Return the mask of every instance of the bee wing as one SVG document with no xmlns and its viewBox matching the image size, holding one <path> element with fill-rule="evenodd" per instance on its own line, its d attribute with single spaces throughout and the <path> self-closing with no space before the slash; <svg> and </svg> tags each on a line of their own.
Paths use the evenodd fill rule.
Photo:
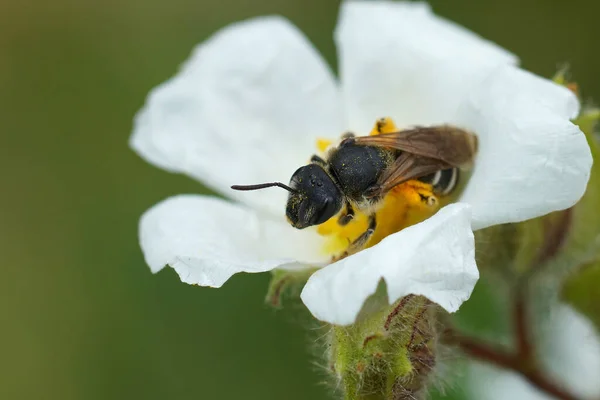
<svg viewBox="0 0 600 400">
<path fill-rule="evenodd" d="M 452 167 L 457 167 L 469 165 L 473 160 L 477 150 L 477 137 L 467 131 L 447 125 L 442 126 L 422 127 L 401 131 L 370 136 L 358 137 L 354 139 L 355 143 L 363 145 L 392 148 L 424 157 L 442 161 Z"/>
<path fill-rule="evenodd" d="M 420 156 L 405 152 L 396 159 L 392 165 L 385 170 L 381 175 L 376 189 L 370 192 L 370 196 L 383 196 L 396 186 L 412 179 L 416 179 L 436 172 L 445 169 L 453 167 L 446 162 L 439 160 Z"/>
</svg>

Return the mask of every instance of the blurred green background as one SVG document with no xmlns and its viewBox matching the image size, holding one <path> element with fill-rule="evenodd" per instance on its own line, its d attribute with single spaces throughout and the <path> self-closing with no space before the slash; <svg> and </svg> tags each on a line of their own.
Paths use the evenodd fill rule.
<svg viewBox="0 0 600 400">
<path fill-rule="evenodd" d="M 171 269 L 153 276 L 145 265 L 137 243 L 137 221 L 142 211 L 171 194 L 203 191 L 199 184 L 185 177 L 172 175 L 146 164 L 126 146 L 134 113 L 141 107 L 148 91 L 172 75 L 194 46 L 220 27 L 239 19 L 266 14 L 280 13 L 295 22 L 335 66 L 332 34 L 339 2 L 323 0 L 52 0 L 0 0 L 0 170 L 2 193 L 0 200 L 0 399 L 328 399 L 328 389 L 321 384 L 324 376 L 308 354 L 315 335 L 308 334 L 289 311 L 277 312 L 262 304 L 269 274 L 237 276 L 219 290 L 183 285 Z M 468 27 L 520 55 L 525 67 L 547 77 L 567 61 L 586 98 L 600 99 L 599 6 L 598 1 L 509 0 L 501 1 L 431 1 L 436 12 Z"/>
</svg>

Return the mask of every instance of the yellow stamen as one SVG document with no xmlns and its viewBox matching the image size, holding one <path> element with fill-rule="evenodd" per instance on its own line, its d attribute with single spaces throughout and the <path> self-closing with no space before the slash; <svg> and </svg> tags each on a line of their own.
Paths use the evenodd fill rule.
<svg viewBox="0 0 600 400">
<path fill-rule="evenodd" d="M 365 247 L 370 247 L 378 243 L 386 237 L 416 223 L 420 222 L 434 214 L 439 209 L 439 201 L 433 193 L 431 185 L 415 180 L 411 180 L 392 189 L 386 196 L 376 214 L 377 220 L 377 227 L 373 235 Z M 344 252 L 353 241 L 366 231 L 368 224 L 368 216 L 355 209 L 355 218 L 345 226 L 338 225 L 339 216 L 335 216 L 317 227 L 318 234 L 329 237 L 323 250 L 328 254 L 338 255 Z"/>
<path fill-rule="evenodd" d="M 411 180 L 395 187 L 385 196 L 380 207 L 376 213 L 377 225 L 375 232 L 365 247 L 370 247 L 378 243 L 386 237 L 416 223 L 420 222 L 434 214 L 438 210 L 440 205 L 438 199 L 433 192 L 432 185 L 416 180 Z M 339 215 L 332 218 L 317 227 L 318 234 L 328 237 L 324 250 L 326 253 L 338 256 L 346 251 L 349 245 L 361 235 L 368 228 L 368 216 L 358 210 L 355 210 L 355 217 L 351 222 L 344 226 L 338 224 Z M 370 135 L 399 131 L 390 118 L 383 118 L 377 121 Z M 322 140 L 318 143 L 327 141 Z"/>
<path fill-rule="evenodd" d="M 369 135 L 371 136 L 388 133 L 397 132 L 398 129 L 392 119 L 388 117 L 383 117 L 378 120 L 375 124 Z"/>
<path fill-rule="evenodd" d="M 325 153 L 326 151 L 333 142 L 332 140 L 323 138 L 318 138 L 316 142 L 316 146 L 318 150 L 319 153 Z"/>
</svg>

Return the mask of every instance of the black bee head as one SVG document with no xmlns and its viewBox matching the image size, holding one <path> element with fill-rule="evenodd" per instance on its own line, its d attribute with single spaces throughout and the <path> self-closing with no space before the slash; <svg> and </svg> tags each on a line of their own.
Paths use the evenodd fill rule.
<svg viewBox="0 0 600 400">
<path fill-rule="evenodd" d="M 301 229 L 311 226 L 323 223 L 335 215 L 341 210 L 343 201 L 343 196 L 339 188 L 321 166 L 314 164 L 309 164 L 298 169 L 292 176 L 290 183 L 290 187 L 294 190 L 289 194 L 286 210 L 286 215 L 290 223 L 296 228 Z"/>
<path fill-rule="evenodd" d="M 316 164 L 309 164 L 298 169 L 292 176 L 289 186 L 279 182 L 275 182 L 252 185 L 233 185 L 231 189 L 244 191 L 259 190 L 276 186 L 285 189 L 290 193 L 288 199 L 286 209 L 286 215 L 291 225 L 299 229 L 324 223 L 340 211 L 343 203 L 343 194 L 335 183 L 322 167 Z"/>
</svg>

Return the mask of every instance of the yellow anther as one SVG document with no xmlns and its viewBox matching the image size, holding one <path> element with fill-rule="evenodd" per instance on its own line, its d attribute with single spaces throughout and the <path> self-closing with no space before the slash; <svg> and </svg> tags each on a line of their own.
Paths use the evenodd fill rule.
<svg viewBox="0 0 600 400">
<path fill-rule="evenodd" d="M 339 215 L 333 217 L 317 227 L 317 231 L 320 235 L 328 237 L 324 250 L 326 254 L 340 254 L 344 252 L 352 242 L 358 238 L 368 228 L 368 220 L 367 215 L 359 211 L 355 211 L 355 215 L 354 219 L 344 226 L 338 224 Z"/>
<path fill-rule="evenodd" d="M 420 222 L 434 214 L 440 206 L 437 198 L 434 194 L 431 185 L 415 180 L 411 180 L 395 187 L 386 196 L 381 207 L 377 212 L 377 227 L 375 232 L 368 244 L 368 248 L 378 243 L 386 237 L 405 228 Z"/>
<path fill-rule="evenodd" d="M 326 151 L 333 142 L 332 140 L 323 138 L 318 138 L 316 141 L 316 146 L 318 150 L 318 152 L 323 153 L 327 152 Z"/>
<path fill-rule="evenodd" d="M 438 205 L 438 200 L 432 190 L 432 185 L 416 180 L 412 180 L 404 183 L 393 189 L 392 192 L 399 192 L 413 208 L 417 208 L 421 207 L 428 208 Z"/>
<path fill-rule="evenodd" d="M 374 126 L 369 135 L 371 136 L 376 135 L 383 133 L 388 133 L 397 132 L 398 130 L 394 122 L 391 118 L 387 117 L 383 117 L 376 121 Z"/>
<path fill-rule="evenodd" d="M 439 202 L 432 190 L 432 185 L 415 180 L 411 180 L 392 189 L 385 197 L 381 206 L 377 212 L 377 228 L 365 247 L 370 247 L 378 243 L 386 237 L 407 227 L 420 222 L 434 214 L 439 209 Z M 348 248 L 349 244 L 355 240 L 367 229 L 368 223 L 367 215 L 355 209 L 355 218 L 345 226 L 338 225 L 339 214 L 317 227 L 318 234 L 328 237 L 324 250 L 327 254 L 341 254 Z"/>
</svg>

